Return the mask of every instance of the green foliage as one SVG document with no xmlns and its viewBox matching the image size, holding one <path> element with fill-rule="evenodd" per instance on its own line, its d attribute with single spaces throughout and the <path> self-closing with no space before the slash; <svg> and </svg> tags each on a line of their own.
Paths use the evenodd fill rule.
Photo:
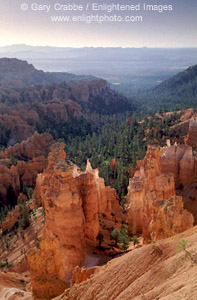
<svg viewBox="0 0 197 300">
<path fill-rule="evenodd" d="M 197 64 L 195 66 L 180 73 L 174 76 L 163 82 L 154 88 L 148 91 L 143 92 L 137 98 L 137 104 L 139 105 L 138 110 L 145 112 L 149 111 L 149 113 L 154 113 L 160 109 L 168 111 L 181 110 L 185 109 L 189 107 L 197 107 Z"/>
<path fill-rule="evenodd" d="M 128 234 L 128 228 L 126 224 L 123 224 L 121 228 L 121 231 L 117 229 L 114 229 L 111 234 L 112 239 L 114 239 L 116 243 L 116 245 L 118 245 L 121 249 L 126 250 L 128 249 L 130 241 L 130 238 Z"/>
<path fill-rule="evenodd" d="M 5 221 L 6 216 L 5 211 L 3 207 L 1 207 L 0 219 L 0 223 L 1 222 Z"/>
<path fill-rule="evenodd" d="M 17 160 L 14 156 L 11 156 L 10 159 L 10 164 L 16 166 L 18 161 Z"/>
<path fill-rule="evenodd" d="M 8 140 L 9 142 L 10 134 L 11 130 L 7 127 L 6 126 L 6 125 L 0 123 L 0 146 L 3 147 L 3 146 L 6 147 L 8 146 Z"/>
<path fill-rule="evenodd" d="M 126 250 L 128 249 L 130 241 L 130 238 L 128 234 L 128 228 L 126 224 L 123 224 L 121 230 L 121 240 L 120 245 L 121 249 Z"/>
<path fill-rule="evenodd" d="M 8 239 L 6 239 L 5 243 L 6 241 L 6 249 L 9 251 L 10 244 Z"/>
<path fill-rule="evenodd" d="M 28 189 L 27 187 L 27 195 L 29 200 L 31 200 L 33 197 L 33 189 L 29 187 Z"/>
<path fill-rule="evenodd" d="M 185 239 L 180 239 L 182 240 L 179 240 L 177 247 L 177 251 L 179 252 L 187 250 L 186 249 L 186 247 L 188 243 Z"/>
<path fill-rule="evenodd" d="M 13 211 L 13 207 L 11 207 L 10 205 L 8 206 L 1 207 L 0 216 L 0 223 L 1 223 L 6 220 L 6 219 L 8 212 L 9 212 Z"/>
<path fill-rule="evenodd" d="M 33 188 L 32 187 L 28 187 L 28 186 L 24 181 L 23 186 L 23 192 L 28 198 L 28 200 L 31 200 L 33 196 Z"/>
<path fill-rule="evenodd" d="M 113 240 L 114 239 L 116 243 L 116 247 L 118 244 L 119 242 L 120 244 L 121 239 L 120 235 L 121 236 L 120 230 L 116 229 L 115 229 L 111 232 L 111 236 Z"/>
<path fill-rule="evenodd" d="M 88 134 L 85 138 L 83 137 L 68 138 L 66 142 L 67 147 L 66 148 L 67 158 L 75 163 L 84 170 L 85 168 L 87 159 L 89 159 L 93 168 L 99 168 L 99 175 L 105 179 L 105 184 L 113 187 L 117 190 L 121 205 L 124 205 L 125 198 L 129 181 L 131 168 L 135 168 L 137 160 L 140 160 L 144 158 L 147 148 L 147 144 L 151 142 L 156 137 L 160 145 L 164 145 L 167 138 L 169 138 L 168 131 L 169 127 L 177 122 L 178 116 L 175 114 L 167 117 L 163 116 L 159 117 L 158 116 L 146 117 L 142 121 L 134 115 L 130 118 L 128 114 L 100 117 L 99 122 L 103 124 L 102 129 L 98 132 L 94 132 L 92 135 Z M 111 163 L 114 158 L 118 166 L 114 167 Z"/>
<path fill-rule="evenodd" d="M 40 242 L 36 236 L 35 240 L 35 244 L 36 248 L 39 248 L 40 246 Z"/>
<path fill-rule="evenodd" d="M 42 214 L 44 217 L 43 222 L 45 225 L 46 219 L 46 212 L 44 208 L 43 207 Z"/>
<path fill-rule="evenodd" d="M 26 205 L 26 204 L 25 200 L 22 204 L 19 204 L 20 213 L 19 226 L 21 230 L 25 230 L 26 228 L 30 226 L 31 222 L 29 211 L 29 210 Z"/>
<path fill-rule="evenodd" d="M 136 235 L 135 234 L 132 238 L 132 239 L 134 246 L 140 243 Z"/>
<path fill-rule="evenodd" d="M 5 261 L 0 262 L 0 268 L 4 268 L 7 269 L 11 266 L 11 262 L 10 264 L 7 258 Z"/>
<path fill-rule="evenodd" d="M 180 253 L 180 251 L 184 251 L 186 255 L 190 258 L 191 262 L 192 263 L 197 264 L 197 259 L 189 252 L 191 251 L 188 251 L 186 247 L 187 247 L 188 243 L 185 239 L 181 239 L 183 240 L 179 240 L 177 247 L 177 249 Z"/>
</svg>

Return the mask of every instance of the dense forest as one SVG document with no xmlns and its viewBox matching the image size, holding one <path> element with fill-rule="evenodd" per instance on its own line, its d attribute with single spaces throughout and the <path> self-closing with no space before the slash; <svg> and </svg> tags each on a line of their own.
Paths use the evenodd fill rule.
<svg viewBox="0 0 197 300">
<path fill-rule="evenodd" d="M 151 116 L 147 116 L 142 120 L 134 114 L 130 117 L 126 114 L 122 114 L 110 116 L 100 117 L 100 122 L 102 122 L 103 126 L 101 130 L 92 134 L 89 134 L 85 137 L 78 136 L 74 138 L 70 136 L 65 138 L 66 146 L 67 159 L 71 160 L 83 169 L 85 169 L 87 159 L 89 159 L 93 168 L 99 168 L 100 176 L 104 178 L 107 185 L 113 186 L 118 192 L 121 203 L 123 204 L 127 190 L 129 178 L 132 173 L 132 169 L 136 167 L 136 161 L 144 158 L 147 148 L 148 143 L 154 142 L 165 146 L 166 139 L 170 138 L 170 127 L 178 122 L 180 115 L 176 113 L 169 115 L 162 113 Z"/>
</svg>

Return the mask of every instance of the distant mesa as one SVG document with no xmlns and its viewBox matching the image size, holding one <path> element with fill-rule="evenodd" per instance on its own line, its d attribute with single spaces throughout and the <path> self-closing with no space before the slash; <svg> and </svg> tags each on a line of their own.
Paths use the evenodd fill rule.
<svg viewBox="0 0 197 300">
<path fill-rule="evenodd" d="M 94 76 L 82 75 L 76 75 L 68 73 L 52 72 L 51 73 L 38 70 L 31 64 L 28 64 L 28 62 L 14 58 L 2 58 L 0 61 L 0 86 L 8 88 L 10 87 L 14 88 L 19 87 L 38 84 L 46 84 L 66 82 L 86 81 L 96 79 Z"/>
</svg>

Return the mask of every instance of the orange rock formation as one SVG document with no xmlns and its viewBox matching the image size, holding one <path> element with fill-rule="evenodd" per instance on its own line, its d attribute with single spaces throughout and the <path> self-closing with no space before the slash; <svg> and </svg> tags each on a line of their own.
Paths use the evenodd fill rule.
<svg viewBox="0 0 197 300">
<path fill-rule="evenodd" d="M 192 146 L 196 151 L 197 149 L 197 115 L 196 117 L 192 117 L 189 124 L 189 132 L 185 140 L 186 145 Z"/>
<path fill-rule="evenodd" d="M 72 276 L 72 281 L 71 283 L 72 285 L 81 283 L 81 282 L 85 281 L 89 278 L 94 274 L 99 271 L 99 267 L 98 266 L 92 267 L 91 267 L 87 269 L 83 267 L 81 269 L 78 265 L 73 271 Z"/>
<path fill-rule="evenodd" d="M 38 175 L 35 192 L 35 196 L 38 202 L 42 204 L 45 210 L 45 217 L 46 221 L 44 234 L 40 249 L 33 250 L 28 254 L 28 258 L 31 270 L 33 290 L 34 294 L 37 298 L 42 298 L 44 292 L 46 299 L 50 299 L 51 293 L 59 295 L 65 287 L 66 281 L 71 278 L 72 272 L 75 266 L 81 265 L 84 260 L 86 252 L 86 238 L 96 243 L 96 239 L 100 229 L 99 222 L 100 217 L 104 214 L 108 219 L 112 219 L 111 212 L 116 213 L 116 210 L 121 211 L 119 206 L 117 197 L 114 189 L 105 186 L 104 179 L 99 178 L 98 170 L 92 170 L 90 163 L 87 163 L 87 167 L 85 172 L 81 172 L 76 165 L 68 165 L 65 160 L 64 144 L 54 144 L 48 158 L 48 166 L 43 173 Z"/>
<path fill-rule="evenodd" d="M 8 147 L 5 151 L 1 151 L 0 154 L 0 158 L 9 158 L 12 156 L 20 158 L 25 158 L 26 160 L 30 160 L 34 158 L 34 157 L 43 156 L 43 154 L 47 154 L 49 151 L 50 147 L 53 142 L 53 139 L 51 135 L 47 133 L 42 134 L 38 134 L 38 132 L 34 132 L 34 134 L 29 138 L 20 143 L 21 144 L 18 143 L 13 146 Z"/>
<path fill-rule="evenodd" d="M 53 139 L 51 135 L 47 133 L 43 134 L 38 134 L 36 131 L 33 136 L 19 144 L 15 144 L 13 147 L 9 147 L 4 151 L 0 151 L 0 194 L 2 201 L 6 204 L 10 201 L 9 205 L 14 205 L 17 197 L 19 195 L 21 188 L 21 184 L 25 183 L 29 186 L 33 186 L 36 182 L 37 174 L 43 172 L 47 165 L 47 159 L 46 157 L 53 142 Z M 17 162 L 16 166 L 12 165 L 10 168 L 10 160 L 9 160 L 12 156 L 22 160 Z"/>
<path fill-rule="evenodd" d="M 187 184 L 196 182 L 196 171 L 197 161 L 192 152 L 192 148 L 184 145 L 176 145 L 172 146 L 168 143 L 167 147 L 161 148 L 157 146 L 149 146 L 145 157 L 143 161 L 138 163 L 138 169 L 129 183 L 127 200 L 128 202 L 128 219 L 130 231 L 136 231 L 143 234 L 145 243 L 146 242 L 157 239 L 168 237 L 183 231 L 193 226 L 194 216 L 190 212 L 184 209 L 185 201 L 184 197 L 180 196 L 180 190 L 177 196 L 175 187 L 185 186 Z"/>
</svg>

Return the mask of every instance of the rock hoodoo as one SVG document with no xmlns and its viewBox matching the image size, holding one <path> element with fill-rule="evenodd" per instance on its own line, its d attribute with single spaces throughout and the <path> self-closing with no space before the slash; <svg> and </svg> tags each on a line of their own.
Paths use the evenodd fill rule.
<svg viewBox="0 0 197 300">
<path fill-rule="evenodd" d="M 197 184 L 196 172 L 197 164 L 197 160 L 193 154 L 192 147 L 183 145 L 176 145 L 171 146 L 168 142 L 168 147 L 149 146 L 145 157 L 143 161 L 138 161 L 137 170 L 129 183 L 127 200 L 128 202 L 128 214 L 130 231 L 136 231 L 142 233 L 144 237 L 144 241 L 148 242 L 152 240 L 165 238 L 183 231 L 193 226 L 193 222 L 197 220 L 197 211 L 195 205 L 197 198 L 195 192 Z M 183 192 L 187 189 L 188 193 Z"/>
<path fill-rule="evenodd" d="M 43 294 L 49 298 L 59 294 L 65 289 L 65 282 L 71 278 L 74 267 L 82 265 L 85 258 L 86 250 L 86 241 L 89 240 L 96 244 L 96 239 L 100 229 L 99 221 L 103 213 L 110 220 L 112 217 L 111 213 L 116 213 L 120 215 L 120 209 L 117 197 L 114 189 L 105 186 L 104 179 L 100 178 L 98 170 L 93 170 L 89 161 L 85 172 L 81 172 L 76 165 L 66 163 L 65 159 L 64 144 L 53 144 L 48 159 L 48 166 L 43 173 L 38 175 L 35 192 L 36 201 L 42 204 L 45 210 L 45 229 L 43 238 L 40 249 L 33 250 L 28 254 L 28 258 L 31 270 L 33 290 L 34 294 L 37 298 L 42 298 Z"/>
<path fill-rule="evenodd" d="M 196 151 L 197 149 L 197 115 L 196 117 L 192 117 L 189 124 L 189 132 L 187 136 L 186 137 L 185 141 L 186 145 L 192 146 Z"/>
<path fill-rule="evenodd" d="M 17 198 L 21 190 L 21 186 L 25 183 L 29 186 L 35 185 L 36 181 L 37 174 L 42 172 L 47 166 L 47 159 L 46 157 L 53 142 L 53 139 L 51 135 L 47 133 L 43 134 L 38 134 L 36 131 L 32 137 L 22 142 L 9 147 L 4 151 L 0 151 L 0 205 L 7 205 L 7 202 L 14 207 Z M 14 156 L 16 165 L 13 165 L 11 160 Z"/>
</svg>

